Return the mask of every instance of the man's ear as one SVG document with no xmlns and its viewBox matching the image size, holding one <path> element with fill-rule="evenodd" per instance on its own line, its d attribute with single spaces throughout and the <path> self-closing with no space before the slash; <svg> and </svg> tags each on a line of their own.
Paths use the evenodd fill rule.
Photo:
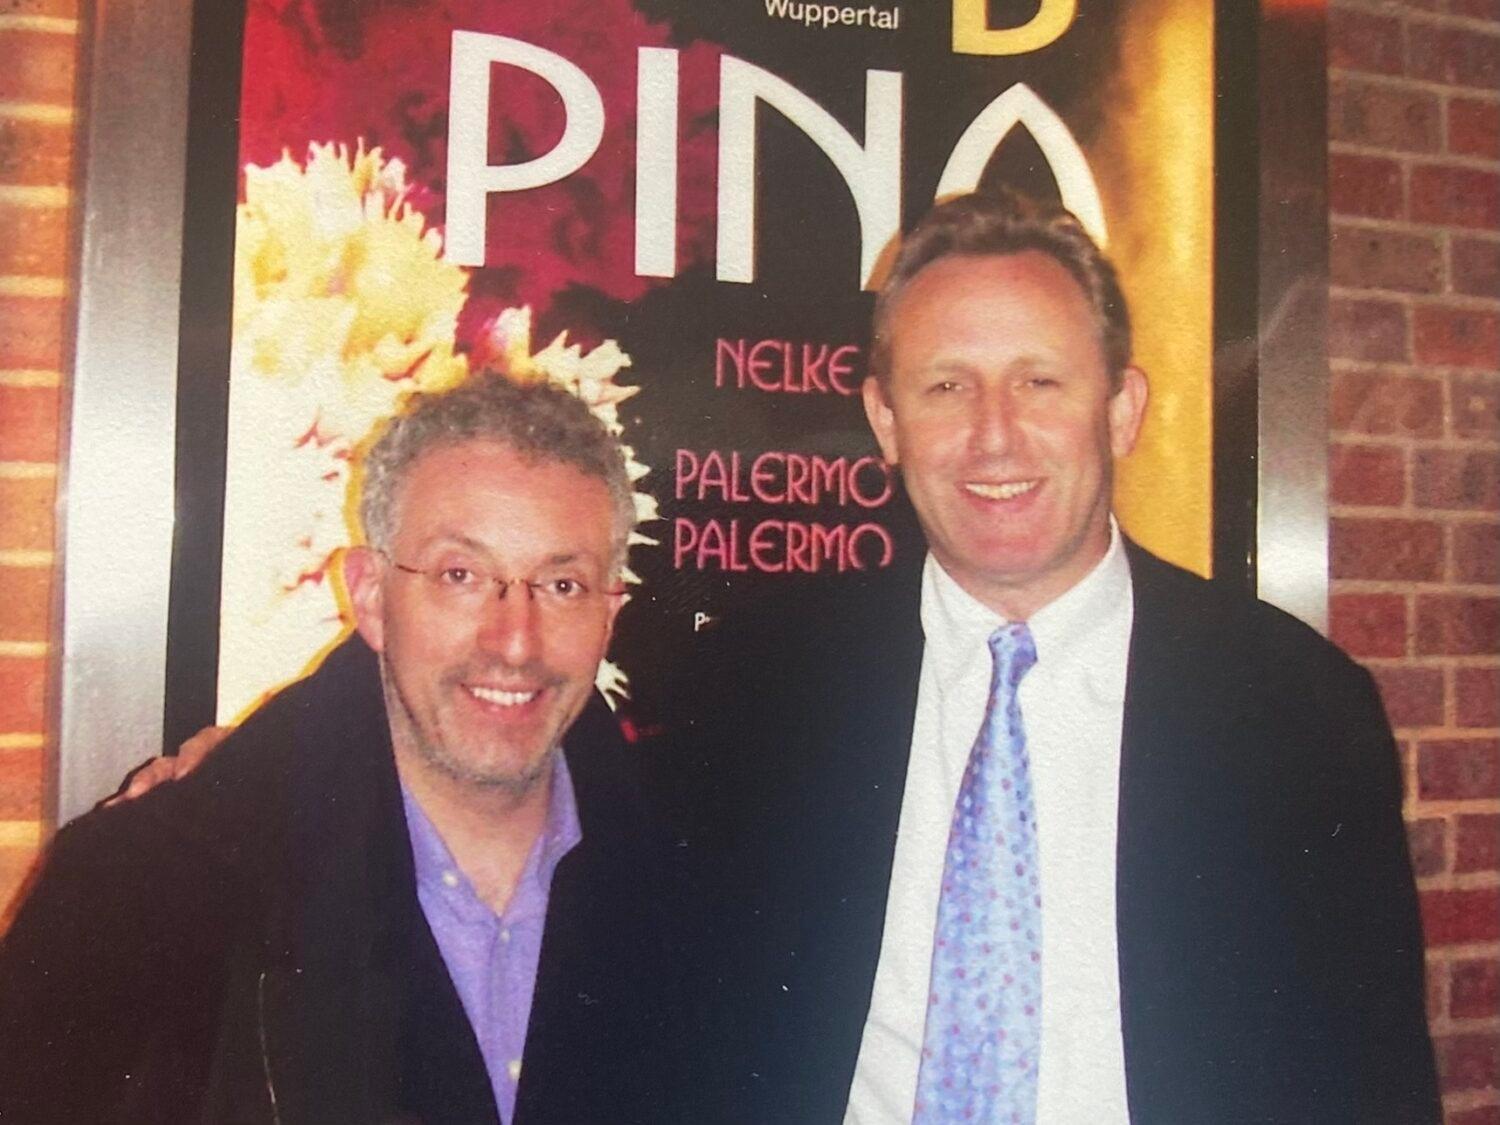
<svg viewBox="0 0 1500 1125">
<path fill-rule="evenodd" d="M 606 643 L 612 636 L 617 615 L 627 599 L 627 594 L 622 590 L 618 593 L 611 593 L 607 595 Z"/>
<path fill-rule="evenodd" d="M 385 563 L 377 551 L 364 545 L 349 548 L 344 557 L 344 577 L 354 614 L 357 630 L 374 651 L 383 652 L 384 643 L 383 582 Z"/>
<path fill-rule="evenodd" d="M 899 463 L 898 447 L 894 414 L 884 388 L 876 376 L 867 376 L 862 385 L 862 398 L 867 419 L 887 463 L 894 465 Z"/>
<path fill-rule="evenodd" d="M 1141 368 L 1131 365 L 1124 370 L 1120 387 L 1109 400 L 1108 409 L 1111 451 L 1116 460 L 1129 454 L 1135 446 L 1144 420 L 1149 394 L 1147 378 Z"/>
</svg>

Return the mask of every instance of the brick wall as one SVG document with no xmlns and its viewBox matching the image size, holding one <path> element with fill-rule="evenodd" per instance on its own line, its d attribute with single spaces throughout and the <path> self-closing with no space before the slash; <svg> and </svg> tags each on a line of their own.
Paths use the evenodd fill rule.
<svg viewBox="0 0 1500 1125">
<path fill-rule="evenodd" d="M 68 303 L 68 256 L 79 0 L 0 0 L 0 919 L 33 858 L 42 834 L 42 787 L 58 445 Z"/>
<path fill-rule="evenodd" d="M 1429 1010 L 1451 1123 L 1500 1123 L 1500 0 L 1331 0 L 1329 36 L 1331 265 L 1331 613 L 1333 637 L 1367 664 L 1378 678 L 1404 753 L 1410 838 L 1422 894 L 1428 943 Z"/>
</svg>

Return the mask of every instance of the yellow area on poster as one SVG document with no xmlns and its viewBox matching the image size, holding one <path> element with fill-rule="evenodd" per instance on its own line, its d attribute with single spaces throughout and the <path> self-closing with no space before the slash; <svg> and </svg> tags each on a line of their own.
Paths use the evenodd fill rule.
<svg viewBox="0 0 1500 1125">
<path fill-rule="evenodd" d="M 993 29 L 988 26 L 988 6 L 985 0 L 953 0 L 953 51 L 963 54 L 1001 56 L 1024 54 L 1044 48 L 1059 38 L 1073 22 L 1076 15 L 1076 0 L 1042 0 L 1036 14 L 1025 24 L 1015 28 Z"/>
<path fill-rule="evenodd" d="M 1119 270 L 1133 318 L 1135 357 L 1151 383 L 1151 404 L 1138 448 L 1123 466 L 1116 487 L 1116 505 L 1124 528 L 1151 551 L 1199 573 L 1209 574 L 1212 560 L 1213 27 L 1211 7 L 1196 0 L 1149 0 L 1123 28 L 1120 62 L 1113 85 L 1104 95 L 1109 112 L 1100 133 L 1087 147 L 1109 219 L 1109 253 Z"/>
</svg>

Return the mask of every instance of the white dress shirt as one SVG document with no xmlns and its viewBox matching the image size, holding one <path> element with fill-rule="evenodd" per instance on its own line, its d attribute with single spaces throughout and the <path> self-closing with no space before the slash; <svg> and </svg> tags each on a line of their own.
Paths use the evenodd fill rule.
<svg viewBox="0 0 1500 1125">
<path fill-rule="evenodd" d="M 1116 920 L 1116 832 L 1121 731 L 1128 645 L 1133 614 L 1129 568 L 1117 528 L 1112 527 L 1109 552 L 1088 576 L 1028 621 L 1039 656 L 1018 688 L 1035 793 L 1042 907 L 1042 990 L 1038 1125 L 1105 1125 L 1128 1122 L 1120 1017 Z M 923 1040 L 934 930 L 950 823 L 961 779 L 987 703 L 992 667 L 986 639 L 1004 621 L 961 589 L 929 554 L 924 570 L 921 603 L 924 646 L 912 743 L 878 967 L 845 1120 L 846 1125 L 884 1125 L 911 1121 Z"/>
</svg>

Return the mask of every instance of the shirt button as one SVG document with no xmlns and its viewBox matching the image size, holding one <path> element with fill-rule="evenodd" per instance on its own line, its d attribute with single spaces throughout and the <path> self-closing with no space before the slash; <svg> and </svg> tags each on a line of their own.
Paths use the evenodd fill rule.
<svg viewBox="0 0 1500 1125">
<path fill-rule="evenodd" d="M 511 939 L 511 932 L 509 928 L 503 928 L 500 932 L 500 940 L 504 943 L 508 944 Z M 519 1065 L 519 1062 L 513 1065 Z"/>
<path fill-rule="evenodd" d="M 520 1059 L 513 1059 L 508 1062 L 506 1066 L 509 1077 L 513 1082 L 518 1081 L 521 1072 L 522 1062 Z"/>
<path fill-rule="evenodd" d="M 441 879 L 444 885 L 450 888 L 456 888 L 459 884 L 459 878 L 456 872 L 450 869 L 442 872 Z"/>
</svg>

